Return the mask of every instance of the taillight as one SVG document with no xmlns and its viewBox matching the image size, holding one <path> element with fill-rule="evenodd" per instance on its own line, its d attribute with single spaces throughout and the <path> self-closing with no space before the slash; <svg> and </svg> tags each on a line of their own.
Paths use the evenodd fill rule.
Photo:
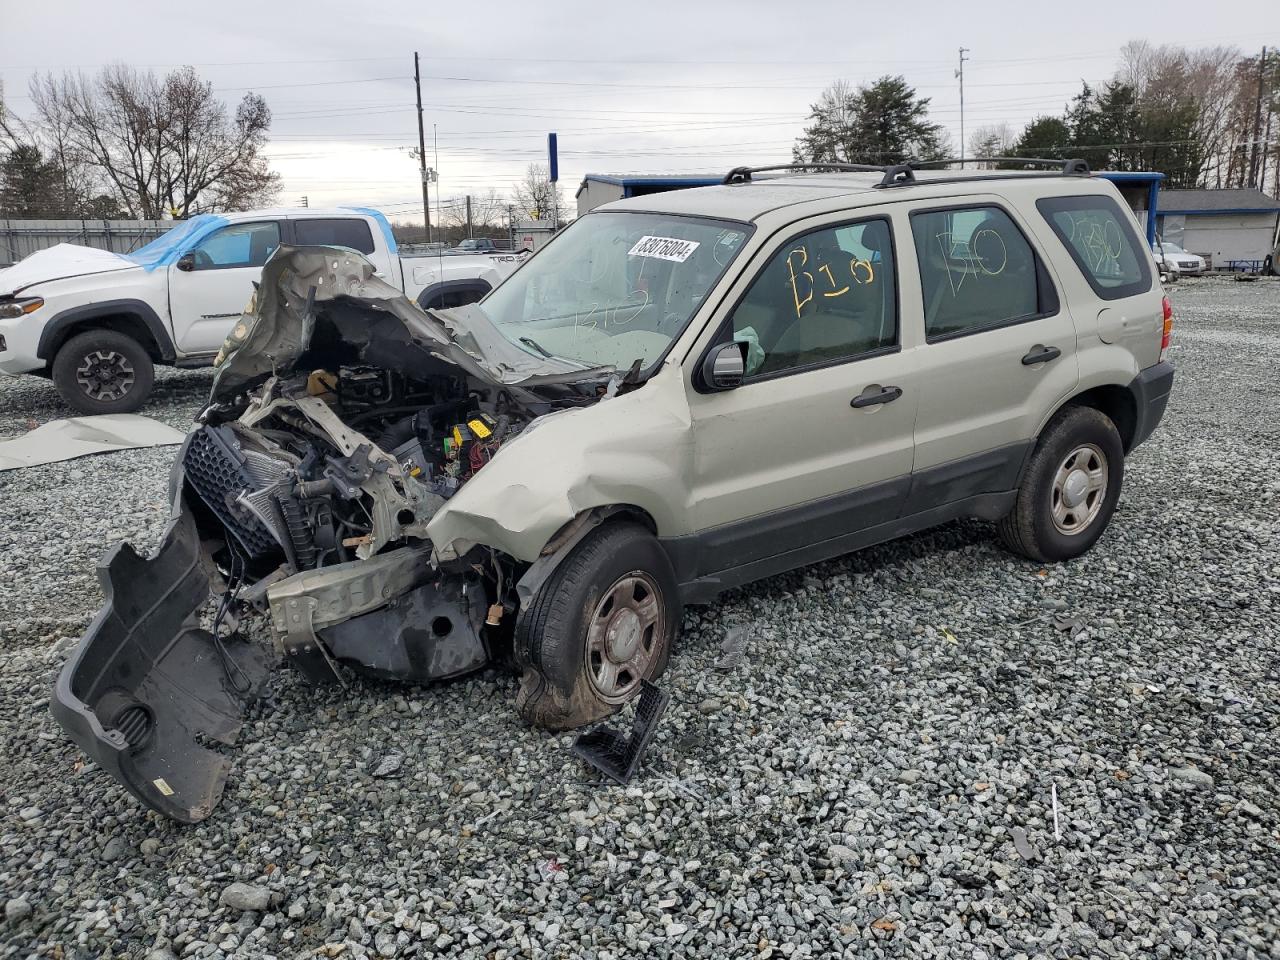
<svg viewBox="0 0 1280 960">
<path fill-rule="evenodd" d="M 1173 323 L 1173 312 L 1169 298 L 1167 295 L 1162 298 L 1163 320 L 1161 347 L 1159 357 L 1159 361 L 1164 361 L 1170 346 Z"/>
</svg>

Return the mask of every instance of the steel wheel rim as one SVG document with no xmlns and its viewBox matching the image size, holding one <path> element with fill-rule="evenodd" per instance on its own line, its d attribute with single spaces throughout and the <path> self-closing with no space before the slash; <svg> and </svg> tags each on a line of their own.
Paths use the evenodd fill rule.
<svg viewBox="0 0 1280 960">
<path fill-rule="evenodd" d="M 650 575 L 642 571 L 633 571 L 620 577 L 603 593 L 588 622 L 586 642 L 586 670 L 595 693 L 607 702 L 623 702 L 633 695 L 658 658 L 665 633 L 665 614 L 659 587 Z"/>
<path fill-rule="evenodd" d="M 1089 527 L 1100 513 L 1107 494 L 1109 469 L 1106 455 L 1095 444 L 1083 444 L 1072 450 L 1064 459 L 1055 473 L 1051 491 L 1051 514 L 1055 528 L 1064 535 L 1077 535 Z"/>
<path fill-rule="evenodd" d="M 131 389 L 136 379 L 135 369 L 128 358 L 114 350 L 96 350 L 85 355 L 76 371 L 76 380 L 86 395 L 95 400 L 108 402 L 120 399 Z"/>
</svg>

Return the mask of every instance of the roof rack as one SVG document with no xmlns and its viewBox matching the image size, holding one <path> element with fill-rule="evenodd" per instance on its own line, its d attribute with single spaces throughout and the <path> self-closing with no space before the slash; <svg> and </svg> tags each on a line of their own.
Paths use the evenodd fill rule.
<svg viewBox="0 0 1280 960">
<path fill-rule="evenodd" d="M 980 157 L 952 158 L 932 160 L 910 160 L 905 164 L 914 169 L 921 169 L 932 166 L 957 164 L 962 166 L 975 163 L 1019 163 L 1024 165 L 1060 168 L 1062 175 L 1088 176 L 1092 174 L 1087 161 L 1080 159 L 1058 159 L 996 156 L 998 157 Z"/>
<path fill-rule="evenodd" d="M 940 165 L 1002 162 L 1061 168 L 1058 173 L 1046 173 L 1039 176 L 1090 176 L 1091 172 L 1087 162 L 1082 159 L 1052 160 L 1040 158 L 998 157 L 927 160 L 909 160 L 900 164 L 878 165 L 825 162 L 792 163 L 757 167 L 735 167 L 723 178 L 722 185 L 750 183 L 754 173 L 778 171 L 808 171 L 831 170 L 842 172 L 872 172 L 882 174 L 882 179 L 876 186 L 881 189 L 916 184 L 915 170 Z M 931 180 L 930 183 L 961 181 L 980 178 L 962 175 L 944 180 Z"/>
<path fill-rule="evenodd" d="M 834 162 L 812 162 L 783 164 L 754 167 L 743 166 L 734 168 L 723 178 L 723 185 L 751 182 L 753 173 L 769 172 L 783 170 L 802 171 L 834 170 L 844 172 L 882 172 L 886 169 L 883 166 Z"/>
</svg>

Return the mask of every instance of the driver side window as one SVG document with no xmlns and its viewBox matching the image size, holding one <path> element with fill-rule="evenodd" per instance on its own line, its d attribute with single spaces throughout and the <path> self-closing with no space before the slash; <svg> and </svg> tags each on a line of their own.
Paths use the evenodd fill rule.
<svg viewBox="0 0 1280 960">
<path fill-rule="evenodd" d="M 279 227 L 276 222 L 262 222 L 229 225 L 218 230 L 200 242 L 191 252 L 194 270 L 205 270 L 250 267 L 262 267 L 280 244 Z"/>
<path fill-rule="evenodd" d="M 747 378 L 757 378 L 854 359 L 894 348 L 898 341 L 896 281 L 890 226 L 886 220 L 876 219 L 817 230 L 792 239 L 776 252 L 733 313 L 734 339 L 747 345 Z"/>
</svg>

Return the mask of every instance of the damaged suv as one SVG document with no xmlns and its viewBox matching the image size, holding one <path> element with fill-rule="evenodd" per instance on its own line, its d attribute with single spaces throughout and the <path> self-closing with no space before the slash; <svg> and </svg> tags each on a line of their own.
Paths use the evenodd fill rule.
<svg viewBox="0 0 1280 960">
<path fill-rule="evenodd" d="M 995 520 L 1010 547 L 1041 562 L 1069 559 L 1089 549 L 1108 523 L 1120 491 L 1125 455 L 1149 435 L 1162 415 L 1174 374 L 1164 359 L 1172 323 L 1147 251 L 1115 189 L 1073 160 L 1062 172 L 959 175 L 907 167 L 761 178 L 739 168 L 721 185 L 613 203 L 583 217 L 477 305 L 425 312 L 376 276 L 368 260 L 345 248 L 283 246 L 266 265 L 254 300 L 221 352 L 211 397 L 178 455 L 171 478 L 172 518 L 153 556 L 117 544 L 99 567 L 107 601 L 58 677 L 51 709 L 73 740 L 145 804 L 182 822 L 206 818 L 221 795 L 243 709 L 281 659 L 316 681 L 341 680 L 345 671 L 427 682 L 506 662 L 522 674 L 516 706 L 530 723 L 564 730 L 611 714 L 665 669 L 685 603 L 707 602 L 725 589 L 966 515 Z"/>
</svg>

